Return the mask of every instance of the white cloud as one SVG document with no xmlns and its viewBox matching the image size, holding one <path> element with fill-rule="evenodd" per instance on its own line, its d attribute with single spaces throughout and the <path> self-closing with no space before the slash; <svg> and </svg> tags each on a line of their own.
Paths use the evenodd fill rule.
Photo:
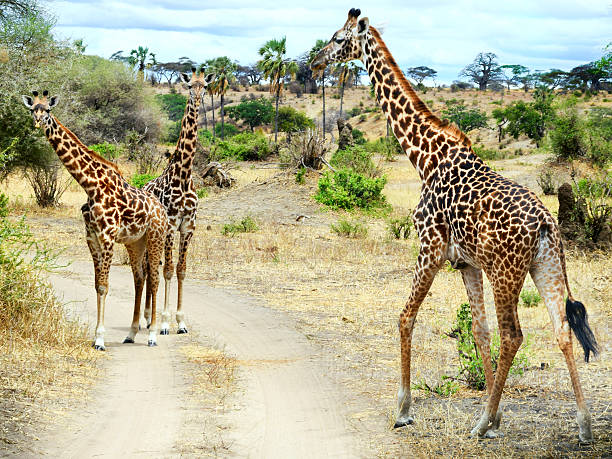
<svg viewBox="0 0 612 459">
<path fill-rule="evenodd" d="M 449 82 L 456 78 L 460 69 L 472 61 L 478 52 L 492 51 L 498 55 L 500 63 L 519 63 L 534 69 L 560 68 L 567 69 L 600 57 L 603 46 L 612 39 L 610 32 L 612 9 L 608 0 L 520 0 L 501 2 L 466 0 L 415 1 L 403 2 L 381 0 L 361 10 L 373 25 L 386 22 L 384 39 L 401 67 L 427 65 L 439 71 L 439 81 Z M 187 0 L 177 3 L 165 0 L 119 2 L 111 0 L 97 2 L 82 0 L 65 0 L 48 4 L 58 17 L 57 33 L 72 38 L 84 38 L 88 52 L 108 57 L 117 50 L 129 51 L 139 45 L 148 46 L 162 62 L 185 56 L 200 61 L 223 54 L 244 64 L 257 61 L 257 49 L 268 39 L 287 36 L 288 54 L 297 56 L 308 50 L 318 38 L 328 39 L 343 24 L 349 8 L 321 0 L 298 2 L 262 0 L 256 3 L 238 0 L 216 2 Z"/>
</svg>

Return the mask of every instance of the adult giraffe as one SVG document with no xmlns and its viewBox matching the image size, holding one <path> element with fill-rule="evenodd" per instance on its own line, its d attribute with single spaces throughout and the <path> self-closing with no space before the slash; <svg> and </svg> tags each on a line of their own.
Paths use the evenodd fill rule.
<svg viewBox="0 0 612 459">
<path fill-rule="evenodd" d="M 157 197 L 166 210 L 169 221 L 168 231 L 165 242 L 165 251 L 163 272 L 165 280 L 165 297 L 160 334 L 165 335 L 169 334 L 169 326 L 170 314 L 169 309 L 170 283 L 173 272 L 172 250 L 176 231 L 180 232 L 179 251 L 179 256 L 176 268 L 178 284 L 178 291 L 176 320 L 178 324 L 178 334 L 187 333 L 182 306 L 182 286 L 186 271 L 186 258 L 188 245 L 192 237 L 195 226 L 198 199 L 192 179 L 192 167 L 196 148 L 198 111 L 205 88 L 214 80 L 215 74 L 203 75 L 196 75 L 196 69 L 192 67 L 192 75 L 181 73 L 179 79 L 189 87 L 189 99 L 186 107 L 176 148 L 170 159 L 169 163 L 160 176 L 146 184 L 143 188 Z M 149 321 L 151 310 L 151 298 L 147 292 L 145 311 L 145 318 Z"/>
<path fill-rule="evenodd" d="M 152 325 L 149 331 L 148 346 L 156 346 L 157 325 L 155 303 L 159 274 L 159 266 L 168 224 L 167 213 L 154 195 L 131 186 L 120 173 L 116 166 L 83 145 L 74 133 L 64 127 L 49 110 L 58 104 L 58 96 L 48 97 L 48 91 L 44 90 L 41 98 L 36 90 L 32 92 L 34 97 L 22 96 L 24 103 L 33 116 L 35 127 L 43 129 L 51 145 L 66 168 L 86 192 L 88 199 L 81 209 L 85 223 L 87 242 L 93 259 L 95 275 L 95 287 L 97 294 L 97 322 L 93 347 L 98 350 L 105 350 L 104 337 L 104 321 L 105 301 L 109 286 L 108 277 L 115 242 L 124 244 L 127 249 L 134 278 L 135 294 L 133 321 L 124 343 L 133 343 L 139 328 L 140 307 L 144 282 L 144 256 L 146 251 L 150 260 L 147 271 L 147 292 L 152 298 L 153 308 Z"/>
<path fill-rule="evenodd" d="M 412 333 L 418 309 L 427 293 L 437 272 L 447 259 L 461 272 L 472 310 L 474 336 L 484 364 L 488 396 L 487 408 L 471 433 L 486 437 L 497 437 L 501 416 L 498 407 L 510 365 L 523 339 L 517 313 L 517 302 L 526 274 L 530 273 L 547 306 L 558 342 L 567 363 L 578 408 L 579 437 L 584 441 L 592 440 L 591 422 L 574 361 L 570 328 L 574 331 L 584 350 L 587 362 L 590 352 L 597 353 L 597 344 L 588 323 L 584 306 L 573 299 L 567 279 L 563 249 L 556 221 L 534 193 L 493 171 L 473 153 L 469 139 L 457 128 L 437 118 L 417 96 L 390 54 L 378 30 L 370 26 L 367 18 L 359 19 L 360 9 L 350 9 L 346 23 L 314 59 L 311 67 L 316 74 L 332 63 L 359 59 L 365 64 L 379 102 L 404 150 L 408 155 L 422 182 L 420 201 L 413 215 L 421 246 L 414 272 L 412 290 L 408 301 L 400 316 L 401 370 L 396 427 L 411 424 L 410 366 Z M 483 270 L 492 284 L 501 339 L 501 349 L 496 375 L 492 370 L 489 332 L 484 309 L 482 278 Z M 565 309 L 563 303 L 564 288 L 569 293 Z"/>
</svg>

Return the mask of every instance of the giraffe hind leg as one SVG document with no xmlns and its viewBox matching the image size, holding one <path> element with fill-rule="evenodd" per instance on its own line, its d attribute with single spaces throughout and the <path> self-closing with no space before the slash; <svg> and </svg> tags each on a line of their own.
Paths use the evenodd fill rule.
<svg viewBox="0 0 612 459">
<path fill-rule="evenodd" d="M 570 316 L 577 315 L 584 318 L 582 325 L 592 337 L 592 333 L 586 322 L 586 312 L 581 304 L 568 299 L 568 304 L 564 308 L 564 298 L 565 288 L 562 267 L 556 248 L 548 239 L 543 239 L 542 243 L 543 247 L 530 271 L 531 276 L 548 310 L 558 344 L 565 358 L 577 404 L 577 419 L 579 427 L 579 438 L 583 441 L 591 441 L 593 437 L 591 427 L 591 418 L 580 383 L 573 352 L 570 322 L 567 316 L 569 311 Z M 585 350 L 585 359 L 588 355 L 589 346 Z M 597 349 L 593 339 L 593 350 Z"/>
</svg>

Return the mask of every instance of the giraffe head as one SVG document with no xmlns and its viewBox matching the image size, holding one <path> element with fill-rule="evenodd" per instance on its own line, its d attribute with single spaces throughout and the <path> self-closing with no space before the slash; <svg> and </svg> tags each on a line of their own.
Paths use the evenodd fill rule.
<svg viewBox="0 0 612 459">
<path fill-rule="evenodd" d="M 180 80 L 189 88 L 190 96 L 199 104 L 201 100 L 206 94 L 205 90 L 213 81 L 215 77 L 215 74 L 210 74 L 206 75 L 202 72 L 198 75 L 195 67 L 192 67 L 192 71 L 191 75 L 187 73 L 180 73 Z"/>
<path fill-rule="evenodd" d="M 25 105 L 30 111 L 34 120 L 34 124 L 36 128 L 40 128 L 41 126 L 45 125 L 50 116 L 50 109 L 57 105 L 58 101 L 58 96 L 54 96 L 48 99 L 49 91 L 44 90 L 40 98 L 38 91 L 31 91 L 34 97 L 23 95 L 22 99 Z"/>
<path fill-rule="evenodd" d="M 363 54 L 363 48 L 369 26 L 369 22 L 368 18 L 357 19 L 361 13 L 359 9 L 352 8 L 348 13 L 348 18 L 344 26 L 334 33 L 330 41 L 317 55 L 313 60 L 310 66 L 313 71 L 313 77 L 317 78 L 329 64 L 334 63 L 346 62 L 357 59 L 361 59 Z"/>
</svg>

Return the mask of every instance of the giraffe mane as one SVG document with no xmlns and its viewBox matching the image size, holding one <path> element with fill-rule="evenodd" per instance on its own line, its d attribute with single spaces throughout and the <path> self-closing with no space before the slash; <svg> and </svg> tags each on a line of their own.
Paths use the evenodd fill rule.
<svg viewBox="0 0 612 459">
<path fill-rule="evenodd" d="M 395 79 L 412 100 L 415 109 L 421 113 L 425 118 L 425 120 L 431 123 L 445 133 L 453 137 L 460 142 L 469 147 L 471 146 L 471 141 L 464 132 L 461 131 L 458 127 L 446 120 L 442 120 L 435 115 L 418 96 L 402 72 L 382 39 L 379 31 L 375 28 L 371 26 L 369 30 L 377 41 L 384 56 L 390 68 Z"/>
<path fill-rule="evenodd" d="M 79 138 L 71 131 L 60 122 L 56 117 L 52 115 L 56 122 L 63 131 L 75 142 L 77 146 L 83 149 L 90 155 L 99 162 L 103 164 L 108 166 L 122 176 L 122 175 L 116 164 L 108 160 L 89 148 L 81 142 Z"/>
</svg>

